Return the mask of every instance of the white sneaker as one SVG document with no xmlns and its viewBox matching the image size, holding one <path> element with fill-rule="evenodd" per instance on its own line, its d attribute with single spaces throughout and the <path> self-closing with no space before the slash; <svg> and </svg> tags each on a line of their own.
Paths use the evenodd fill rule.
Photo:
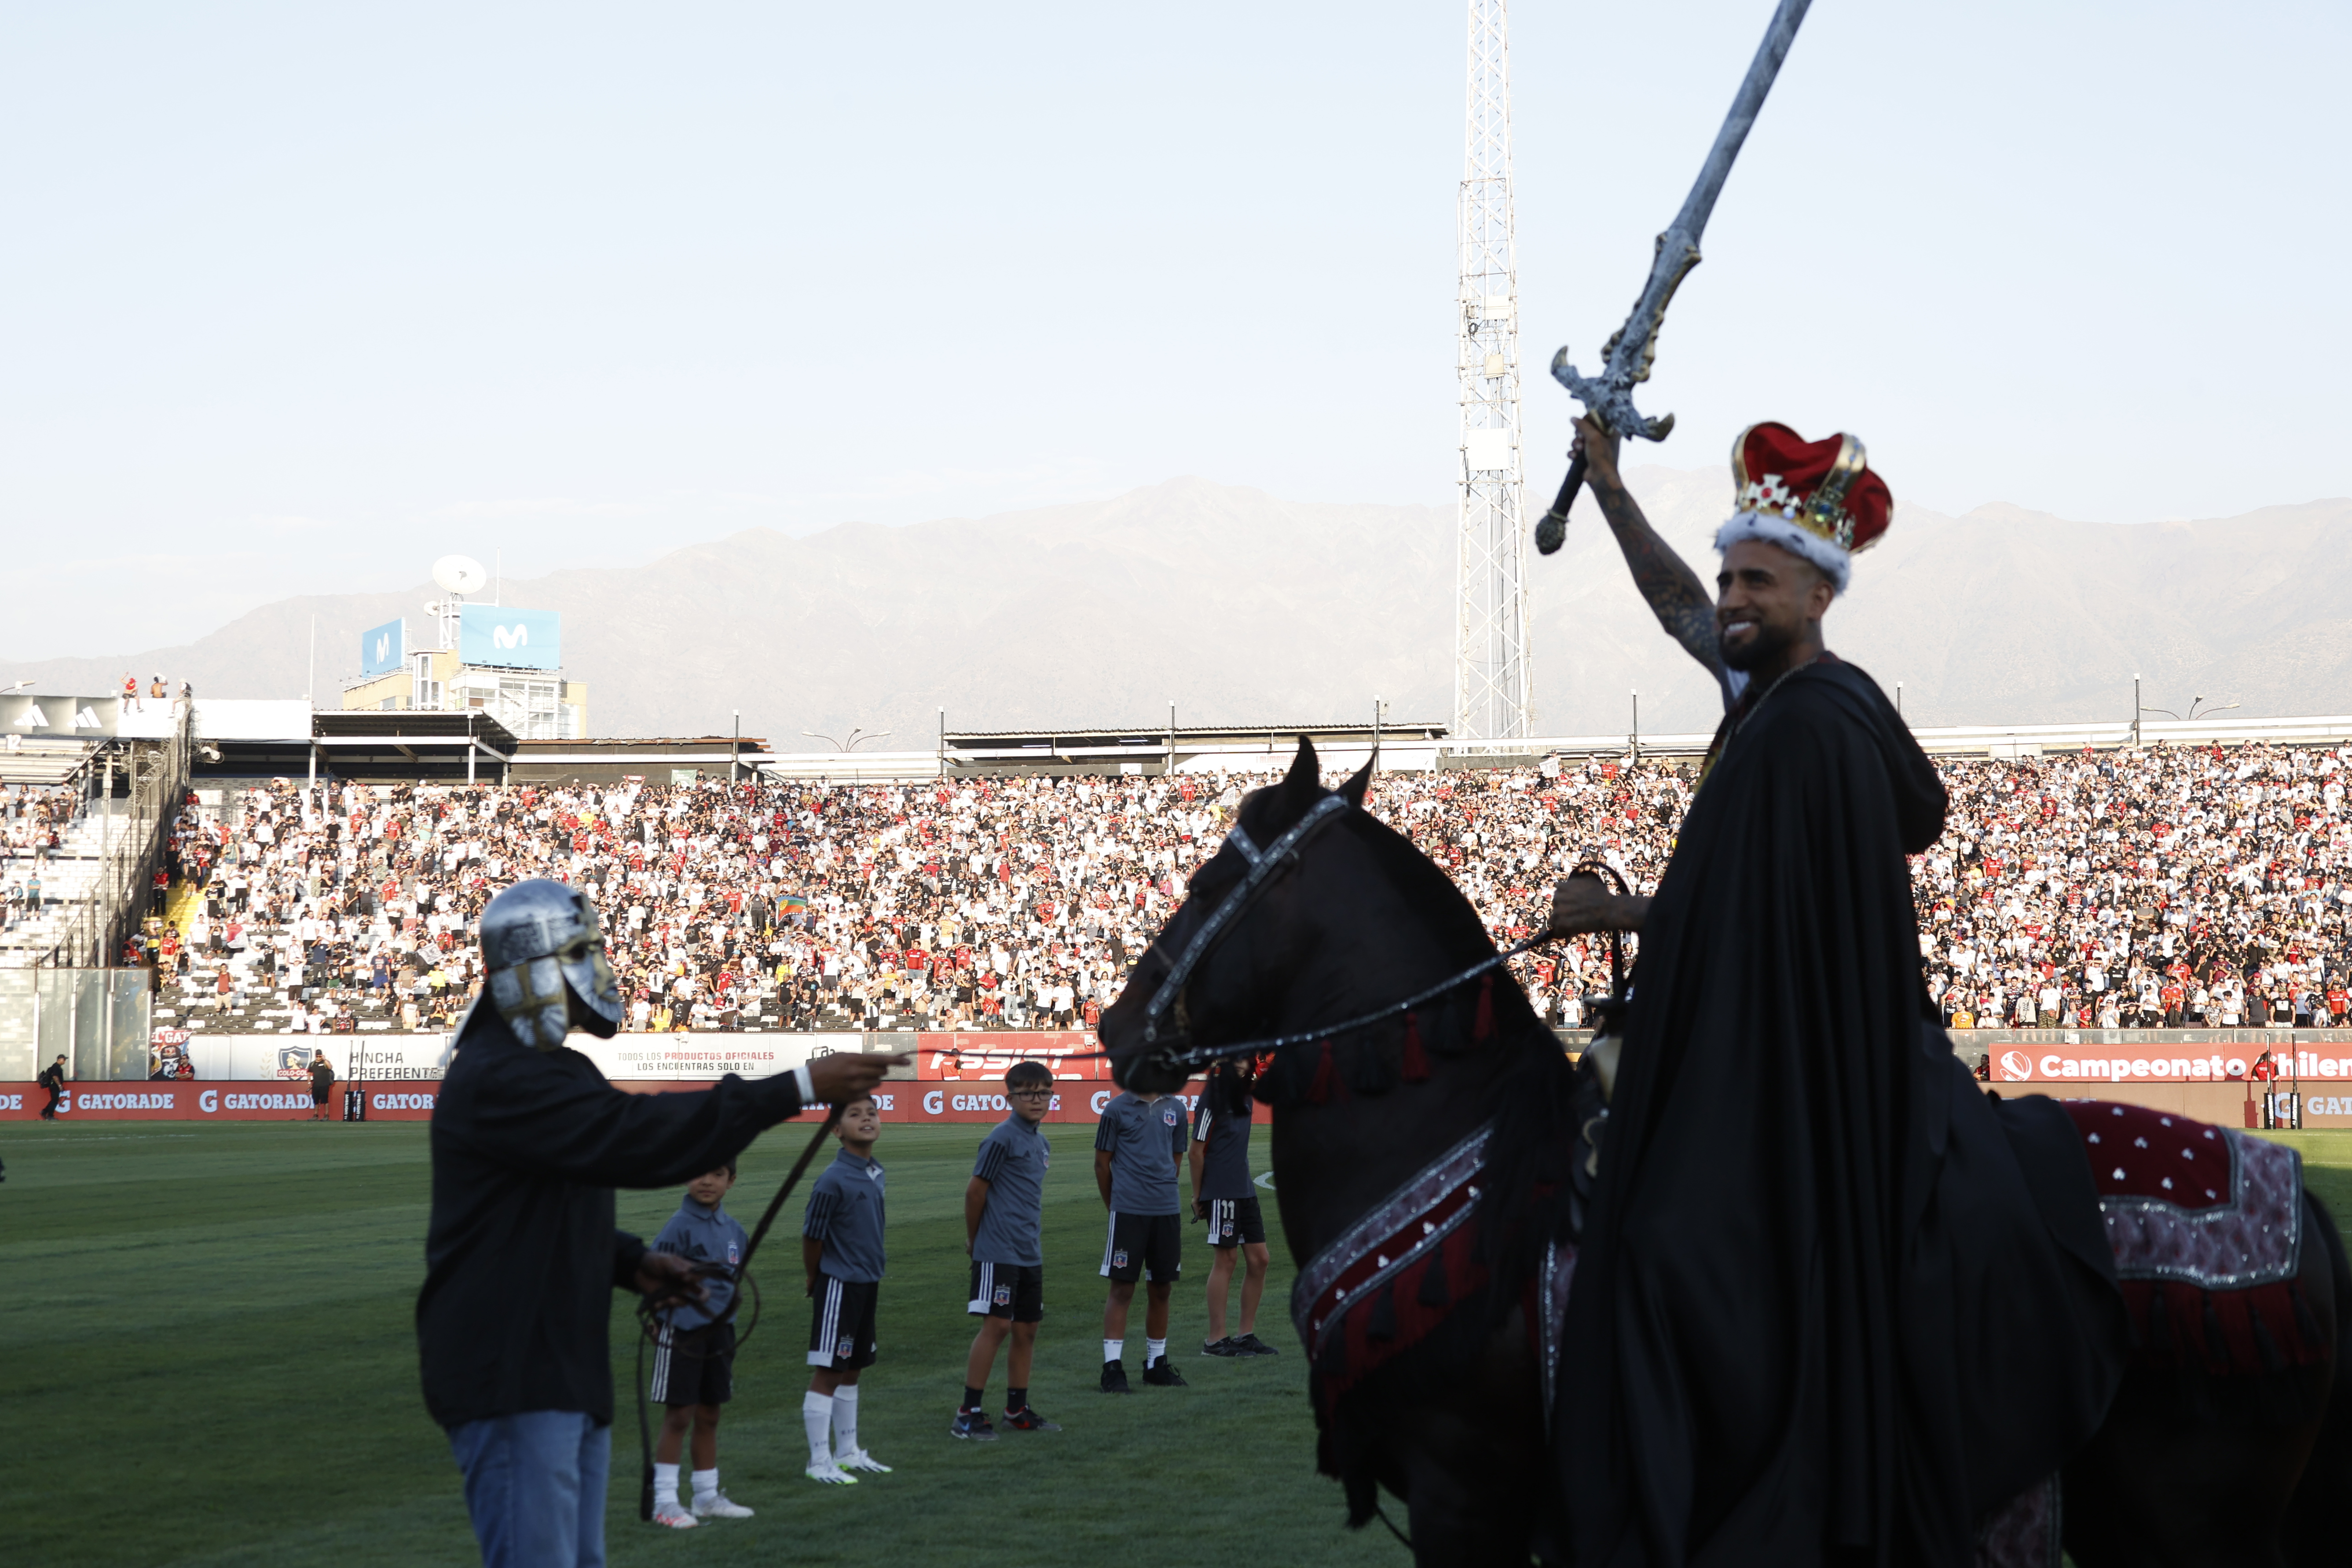
<svg viewBox="0 0 2352 1568">
<path fill-rule="evenodd" d="M 828 1463 L 822 1465 L 810 1465 L 803 1472 L 808 1479 L 825 1484 L 837 1485 L 857 1485 L 856 1477 L 848 1474 L 836 1463 Z"/>
<path fill-rule="evenodd" d="M 693 1512 L 697 1518 L 724 1518 L 738 1519 L 754 1517 L 754 1510 L 733 1502 L 723 1491 L 713 1493 L 708 1500 L 698 1496 L 693 1502 Z"/>
<path fill-rule="evenodd" d="M 662 1502 L 656 1505 L 652 1521 L 656 1525 L 679 1530 L 697 1529 L 699 1521 L 676 1502 Z"/>
<path fill-rule="evenodd" d="M 856 1470 L 877 1474 L 892 1473 L 892 1468 L 880 1463 L 862 1447 L 836 1457 L 836 1466 L 845 1470 Z"/>
</svg>

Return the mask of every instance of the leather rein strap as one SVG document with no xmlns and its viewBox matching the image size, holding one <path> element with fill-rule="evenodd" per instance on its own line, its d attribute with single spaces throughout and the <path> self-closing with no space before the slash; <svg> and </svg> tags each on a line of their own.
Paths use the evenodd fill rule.
<svg viewBox="0 0 2352 1568">
<path fill-rule="evenodd" d="M 1493 953 L 1444 980 L 1370 1012 L 1312 1028 L 1226 1045 L 1206 1046 L 1189 1044 L 1190 1030 L 1181 1003 L 1183 987 L 1199 964 L 1281 872 L 1297 864 L 1299 847 L 1316 831 L 1351 807 L 1344 795 L 1328 795 L 1268 847 L 1261 850 L 1236 822 L 1223 843 L 1249 862 L 1249 872 L 1201 924 L 1146 1008 L 1143 1036 L 1147 1045 L 1160 1045 L 1161 1020 L 1172 1007 L 1176 1013 L 1174 1035 L 1150 1058 L 1169 1068 L 1198 1068 L 1218 1059 L 1248 1056 L 1320 1040 L 1395 1017 L 1454 989 L 1553 939 L 1540 933 Z"/>
</svg>

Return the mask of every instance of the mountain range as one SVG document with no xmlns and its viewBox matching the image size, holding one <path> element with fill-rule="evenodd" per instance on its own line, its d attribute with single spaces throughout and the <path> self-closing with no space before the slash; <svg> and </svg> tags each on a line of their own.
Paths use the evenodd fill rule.
<svg viewBox="0 0 2352 1568">
<path fill-rule="evenodd" d="M 895 527 L 849 523 L 798 538 L 760 528 L 677 550 L 641 566 L 570 570 L 503 586 L 516 605 L 562 612 L 567 675 L 588 683 L 593 734 L 727 734 L 733 721 L 782 750 L 820 749 L 855 726 L 890 732 L 882 749 L 928 749 L 943 709 L 953 731 L 1160 725 L 1172 700 L 1180 724 L 1361 721 L 1379 693 L 1394 722 L 1444 721 L 1451 709 L 1453 509 L 1292 500 L 1186 477 L 1097 501 Z M 1829 645 L 1894 687 L 1917 726 L 2126 720 L 2137 672 L 2150 708 L 2239 702 L 2238 718 L 2352 712 L 2352 498 L 2267 508 L 2231 519 L 2130 525 L 2076 522 L 2000 503 L 1953 517 L 1906 504 L 1827 621 Z M 1537 734 L 1622 733 L 1637 689 L 1643 731 L 1711 729 L 1717 703 L 1709 678 L 1658 632 L 1588 498 L 1559 555 L 1528 558 Z M 327 708 L 357 668 L 360 632 L 404 614 L 413 640 L 428 630 L 423 585 L 401 592 L 289 598 L 260 606 L 193 643 L 99 658 L 15 659 L 4 671 L 41 691 L 98 693 L 158 670 L 218 697 L 288 697 L 305 691 L 315 616 L 318 701 Z M 1667 541 L 1711 579 L 1711 537 L 1730 500 L 1727 469 L 1631 468 L 1628 481 Z"/>
</svg>

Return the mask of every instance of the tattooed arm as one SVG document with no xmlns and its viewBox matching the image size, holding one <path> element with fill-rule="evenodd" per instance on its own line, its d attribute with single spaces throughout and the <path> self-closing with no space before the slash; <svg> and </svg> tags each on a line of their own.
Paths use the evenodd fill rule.
<svg viewBox="0 0 2352 1568">
<path fill-rule="evenodd" d="M 1602 434 L 1588 418 L 1578 419 L 1575 449 L 1585 455 L 1588 484 L 1618 542 L 1636 585 L 1668 635 L 1723 684 L 1726 674 L 1720 661 L 1712 598 L 1696 572 L 1660 538 L 1623 485 L 1618 467 L 1619 438 Z"/>
</svg>

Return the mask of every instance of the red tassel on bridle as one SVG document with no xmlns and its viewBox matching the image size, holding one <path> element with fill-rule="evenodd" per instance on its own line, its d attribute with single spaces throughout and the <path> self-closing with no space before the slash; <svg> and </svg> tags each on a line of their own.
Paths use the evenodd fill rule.
<svg viewBox="0 0 2352 1568">
<path fill-rule="evenodd" d="M 1326 1039 L 1321 1044 L 1318 1065 L 1307 1096 L 1309 1103 L 1321 1104 L 1328 1102 L 1337 1090 L 1338 1079 L 1331 1041 Z"/>
<path fill-rule="evenodd" d="M 1480 994 L 1475 1011 L 1473 1033 L 1474 1043 L 1482 1042 L 1490 1037 L 1494 1031 L 1493 1001 L 1494 973 L 1490 971 L 1482 977 Z"/>
<path fill-rule="evenodd" d="M 1402 1062 L 1403 1081 L 1413 1083 L 1426 1081 L 1431 1075 L 1431 1066 L 1423 1047 L 1417 1024 L 1417 1014 L 1408 1010 L 1402 1041 Z"/>
</svg>

